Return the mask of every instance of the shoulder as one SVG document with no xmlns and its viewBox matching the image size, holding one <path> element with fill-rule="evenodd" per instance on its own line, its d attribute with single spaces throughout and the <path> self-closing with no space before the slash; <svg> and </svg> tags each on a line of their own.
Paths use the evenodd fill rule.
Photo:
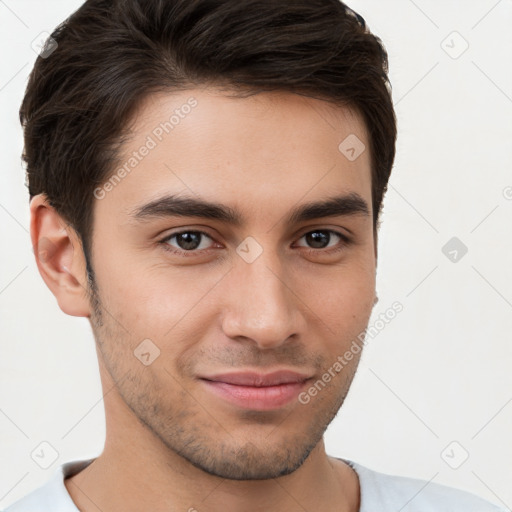
<svg viewBox="0 0 512 512">
<path fill-rule="evenodd" d="M 385 512 L 399 510 L 403 512 L 505 512 L 505 510 L 469 492 L 453 488 L 430 481 L 413 478 L 382 473 L 371 469 L 354 462 L 345 460 L 356 472 L 359 476 L 361 491 L 361 505 L 360 512 L 369 512 L 375 509 Z"/>
<path fill-rule="evenodd" d="M 5 509 L 4 512 L 79 512 L 68 492 L 64 483 L 65 478 L 76 473 L 91 463 L 95 459 L 87 459 L 89 460 L 74 461 L 63 464 L 56 469 L 50 479 L 43 485 L 35 489 Z"/>
</svg>

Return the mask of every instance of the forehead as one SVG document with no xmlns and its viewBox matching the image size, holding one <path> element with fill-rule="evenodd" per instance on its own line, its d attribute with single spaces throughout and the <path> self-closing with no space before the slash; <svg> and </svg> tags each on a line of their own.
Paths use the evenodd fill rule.
<svg viewBox="0 0 512 512">
<path fill-rule="evenodd" d="M 121 147 L 114 175 L 119 175 L 97 208 L 111 215 L 129 215 L 134 209 L 166 193 L 182 193 L 212 202 L 221 200 L 240 211 L 252 209 L 263 215 L 270 210 L 276 211 L 327 196 L 356 193 L 371 206 L 371 178 L 369 141 L 366 128 L 360 116 L 350 108 L 333 105 L 324 101 L 286 92 L 265 92 L 244 98 L 228 96 L 226 92 L 211 87 L 170 93 L 160 93 L 149 96 L 141 104 L 129 127 L 129 136 Z"/>
</svg>

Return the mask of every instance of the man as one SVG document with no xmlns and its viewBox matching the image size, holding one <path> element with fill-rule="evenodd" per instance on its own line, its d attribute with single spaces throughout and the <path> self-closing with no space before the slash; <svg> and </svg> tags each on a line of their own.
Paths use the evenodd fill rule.
<svg viewBox="0 0 512 512">
<path fill-rule="evenodd" d="M 395 155 L 396 124 L 387 77 L 387 55 L 379 40 L 366 29 L 363 19 L 337 0 L 264 1 L 260 0 L 90 0 L 53 33 L 45 55 L 36 62 L 20 112 L 25 132 L 25 157 L 31 202 L 31 235 L 41 276 L 67 315 L 89 317 L 95 338 L 105 403 L 107 435 L 104 450 L 97 458 L 63 464 L 47 484 L 8 508 L 8 512 L 83 511 L 351 511 L 499 511 L 496 507 L 471 494 L 431 483 L 379 473 L 352 461 L 329 457 L 322 436 L 345 400 L 358 365 L 365 332 L 376 298 L 377 231 L 382 202 Z"/>
</svg>

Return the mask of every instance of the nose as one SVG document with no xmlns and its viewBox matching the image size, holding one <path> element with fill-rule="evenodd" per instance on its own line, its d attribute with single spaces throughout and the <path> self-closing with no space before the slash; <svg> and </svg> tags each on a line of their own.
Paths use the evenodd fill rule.
<svg viewBox="0 0 512 512">
<path fill-rule="evenodd" d="M 223 331 L 228 337 L 239 340 L 249 339 L 261 349 L 273 349 L 297 339 L 296 336 L 302 334 L 305 326 L 305 320 L 301 307 L 305 305 L 300 301 L 298 290 L 294 290 L 294 285 L 290 277 L 290 273 L 284 271 L 281 263 L 277 258 L 268 256 L 269 251 L 264 251 L 254 262 L 248 263 L 241 259 L 236 261 L 225 284 L 225 291 L 224 312 L 222 322 Z"/>
</svg>

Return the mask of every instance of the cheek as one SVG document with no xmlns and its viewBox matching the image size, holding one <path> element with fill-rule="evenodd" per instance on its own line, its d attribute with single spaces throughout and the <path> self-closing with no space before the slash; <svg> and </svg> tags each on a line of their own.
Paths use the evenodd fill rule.
<svg viewBox="0 0 512 512">
<path fill-rule="evenodd" d="M 373 308 L 375 295 L 375 273 L 372 267 L 362 264 L 357 266 L 353 265 L 338 269 L 339 271 L 332 272 L 325 278 L 317 280 L 317 284 L 310 283 L 309 287 L 306 282 L 304 295 L 305 301 L 331 331 L 331 333 L 343 333 L 344 337 L 349 334 L 354 334 L 354 330 L 365 329 Z"/>
<path fill-rule="evenodd" d="M 117 269 L 107 277 L 109 293 L 107 300 L 113 314 L 135 339 L 150 338 L 165 355 L 168 347 L 172 347 L 173 351 L 181 352 L 200 338 L 209 321 L 205 318 L 213 313 L 216 305 L 212 302 L 211 295 L 220 276 L 216 275 L 159 265 L 148 267 L 140 264 L 138 272 L 132 269 L 122 274 Z"/>
<path fill-rule="evenodd" d="M 165 281 L 155 282 L 136 278 L 131 280 L 125 279 L 121 282 L 116 290 L 116 308 L 121 314 L 130 331 L 139 335 L 161 341 L 173 336 L 177 327 L 192 307 L 195 295 L 188 290 L 183 290 L 179 287 L 166 285 Z"/>
<path fill-rule="evenodd" d="M 151 326 L 149 321 L 168 317 L 168 324 L 172 319 L 171 314 L 182 306 L 185 307 L 186 297 L 190 292 L 190 282 L 188 286 L 180 276 L 179 270 L 171 271 L 171 267 L 153 263 L 157 252 L 148 251 L 144 254 L 132 247 L 124 241 L 117 240 L 113 237 L 106 238 L 99 235 L 94 248 L 96 257 L 95 264 L 95 272 L 100 288 L 101 296 L 106 305 L 121 314 L 132 324 L 142 321 Z"/>
</svg>

